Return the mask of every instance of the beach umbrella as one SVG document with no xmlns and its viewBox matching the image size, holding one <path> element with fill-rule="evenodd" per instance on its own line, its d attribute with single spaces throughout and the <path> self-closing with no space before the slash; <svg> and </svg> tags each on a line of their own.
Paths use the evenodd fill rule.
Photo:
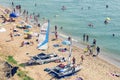
<svg viewBox="0 0 120 80">
<path fill-rule="evenodd" d="M 19 16 L 20 15 L 14 12 L 13 12 L 11 13 L 10 13 L 9 17 L 14 18 L 15 18 Z"/>
<path fill-rule="evenodd" d="M 72 43 L 70 41 L 66 40 L 62 41 L 62 44 L 65 45 L 70 45 Z"/>
<path fill-rule="evenodd" d="M 32 28 L 32 26 L 30 25 L 26 25 L 27 28 Z"/>
<path fill-rule="evenodd" d="M 68 59 L 68 64 L 71 64 L 70 60 L 72 53 L 72 46 L 71 48 L 72 44 L 70 41 L 66 40 L 62 41 L 63 46 L 64 45 L 68 45 L 69 47 L 69 51 L 68 58 L 67 61 Z"/>
</svg>

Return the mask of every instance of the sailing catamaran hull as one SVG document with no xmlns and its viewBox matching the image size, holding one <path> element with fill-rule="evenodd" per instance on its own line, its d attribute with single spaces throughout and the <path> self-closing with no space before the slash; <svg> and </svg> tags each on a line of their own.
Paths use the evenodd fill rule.
<svg viewBox="0 0 120 80">
<path fill-rule="evenodd" d="M 68 67 L 71 69 L 67 70 L 69 69 L 63 70 L 63 72 L 62 73 L 54 69 L 56 68 L 56 67 L 52 69 L 50 69 L 49 74 L 54 77 L 57 78 L 62 78 L 73 75 L 74 74 L 80 71 L 82 67 L 81 66 L 77 66 L 74 68 L 70 66 Z M 61 68 L 60 70 L 62 70 Z M 59 70 L 59 69 L 58 68 L 58 70 Z"/>
</svg>

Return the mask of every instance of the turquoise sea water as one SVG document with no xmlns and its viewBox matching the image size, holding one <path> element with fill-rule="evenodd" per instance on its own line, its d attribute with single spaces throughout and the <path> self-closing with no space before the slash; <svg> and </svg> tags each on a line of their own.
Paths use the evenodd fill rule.
<svg viewBox="0 0 120 80">
<path fill-rule="evenodd" d="M 92 43 L 92 40 L 95 38 L 97 41 L 97 45 L 100 46 L 102 52 L 103 51 L 105 52 L 100 54 L 104 55 L 104 57 L 108 57 L 109 59 L 107 60 L 111 60 L 115 62 L 120 68 L 120 23 L 119 25 L 120 19 L 120 7 L 119 9 L 120 4 L 120 0 L 0 0 L 0 5 L 11 7 L 11 1 L 13 1 L 15 5 L 16 5 L 20 4 L 22 7 L 22 9 L 25 9 L 29 11 L 29 13 L 33 13 L 34 11 L 37 15 L 39 12 L 40 16 L 40 21 L 43 17 L 49 19 L 51 22 L 53 29 L 56 24 L 60 29 L 61 25 L 63 27 L 63 31 L 59 29 L 59 33 L 60 32 L 69 36 L 70 36 L 79 42 L 83 41 L 82 40 L 82 37 L 84 33 L 89 35 L 89 43 Z M 107 17 L 111 18 L 110 23 L 106 25 L 105 26 L 104 21 Z M 93 28 L 88 26 L 89 23 L 91 23 L 95 26 Z M 66 10 L 61 10 L 62 5 L 66 7 Z M 115 35 L 115 37 L 112 36 L 113 32 Z M 110 7 L 106 8 L 106 6 L 107 5 Z M 35 8 L 35 2 L 37 6 Z M 90 7 L 89 9 L 87 8 Z"/>
</svg>

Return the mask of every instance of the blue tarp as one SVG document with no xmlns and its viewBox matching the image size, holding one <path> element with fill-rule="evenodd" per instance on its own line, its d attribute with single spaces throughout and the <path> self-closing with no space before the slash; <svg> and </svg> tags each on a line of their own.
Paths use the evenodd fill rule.
<svg viewBox="0 0 120 80">
<path fill-rule="evenodd" d="M 12 12 L 12 14 L 11 12 L 9 16 L 13 18 L 15 18 L 19 16 L 20 15 L 14 12 Z"/>
</svg>

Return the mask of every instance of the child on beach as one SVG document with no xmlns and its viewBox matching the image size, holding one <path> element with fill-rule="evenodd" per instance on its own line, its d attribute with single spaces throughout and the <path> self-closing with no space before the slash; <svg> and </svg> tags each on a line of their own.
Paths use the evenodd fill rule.
<svg viewBox="0 0 120 80">
<path fill-rule="evenodd" d="M 76 60 L 73 56 L 72 62 L 74 63 L 72 64 L 75 64 Z"/>
<path fill-rule="evenodd" d="M 58 35 L 56 31 L 55 33 L 55 39 L 57 40 L 58 39 Z"/>
<path fill-rule="evenodd" d="M 83 54 L 82 56 L 81 54 L 81 62 L 83 62 L 84 58 Z"/>
<path fill-rule="evenodd" d="M 11 31 L 9 35 L 11 39 L 11 41 L 15 40 L 13 38 L 13 33 Z"/>
</svg>

